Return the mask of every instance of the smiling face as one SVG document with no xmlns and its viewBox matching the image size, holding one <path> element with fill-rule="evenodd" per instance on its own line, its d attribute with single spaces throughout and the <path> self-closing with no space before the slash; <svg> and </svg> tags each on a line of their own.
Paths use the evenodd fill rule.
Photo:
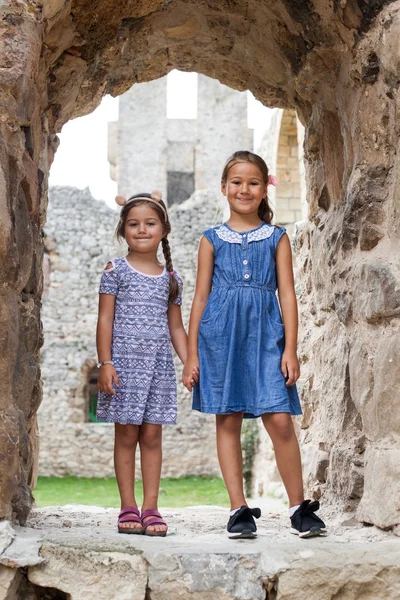
<svg viewBox="0 0 400 600">
<path fill-rule="evenodd" d="M 262 173 L 256 165 L 250 162 L 236 162 L 228 171 L 226 181 L 221 184 L 222 193 L 226 196 L 229 204 L 232 211 L 244 215 L 257 214 L 258 208 L 262 200 L 267 194 L 267 183 L 264 182 Z"/>
<path fill-rule="evenodd" d="M 133 207 L 129 211 L 125 220 L 124 237 L 130 249 L 135 252 L 145 253 L 157 251 L 159 245 L 165 234 L 163 229 L 163 225 L 156 210 L 151 207 L 147 202 Z"/>
</svg>

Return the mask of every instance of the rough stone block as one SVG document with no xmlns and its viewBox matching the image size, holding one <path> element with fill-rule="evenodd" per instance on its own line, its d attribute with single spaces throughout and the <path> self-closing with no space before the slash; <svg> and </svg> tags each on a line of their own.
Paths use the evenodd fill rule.
<svg viewBox="0 0 400 600">
<path fill-rule="evenodd" d="M 357 518 L 361 521 L 375 524 L 382 528 L 389 528 L 400 524 L 400 446 L 391 447 L 383 446 L 371 447 L 367 448 L 365 455 L 364 492 L 357 511 Z"/>
<path fill-rule="evenodd" d="M 329 453 L 323 450 L 321 450 L 313 444 L 305 444 L 302 448 L 302 455 L 303 473 L 305 481 L 313 480 L 323 483 L 326 481 L 326 473 L 329 463 Z"/>
<path fill-rule="evenodd" d="M 376 322 L 380 319 L 385 319 L 400 315 L 400 292 L 397 281 L 387 262 L 379 261 L 375 261 L 360 265 L 356 270 L 354 285 L 354 313 L 356 318 L 361 319 L 365 319 L 369 322 Z"/>
<path fill-rule="evenodd" d="M 29 581 L 39 586 L 55 588 L 69 594 L 70 600 L 109 600 L 114 597 L 120 600 L 141 600 L 145 598 L 147 583 L 147 565 L 145 559 L 139 555 L 116 552 L 98 552 L 88 549 L 67 548 L 54 545 L 46 545 L 41 547 L 41 554 L 45 561 L 42 565 L 29 567 L 28 576 Z"/>
<path fill-rule="evenodd" d="M 374 349 L 369 349 L 361 336 L 354 340 L 350 353 L 349 364 L 351 396 L 361 415 L 363 423 L 364 431 L 369 440 L 374 442 L 385 439 L 389 441 L 399 439 L 400 431 L 400 418 L 398 398 L 400 393 L 400 340 L 398 335 L 393 335 L 388 338 L 384 335 L 375 338 L 375 345 Z"/>
<path fill-rule="evenodd" d="M 16 589 L 18 581 L 20 578 L 20 573 L 15 569 L 1 565 L 0 566 L 0 600 L 19 600 L 16 594 Z"/>
</svg>

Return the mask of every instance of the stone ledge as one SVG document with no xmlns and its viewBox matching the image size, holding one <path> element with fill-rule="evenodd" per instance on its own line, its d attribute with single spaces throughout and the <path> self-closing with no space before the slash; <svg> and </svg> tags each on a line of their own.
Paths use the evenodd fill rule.
<svg viewBox="0 0 400 600">
<path fill-rule="evenodd" d="M 65 592 L 56 597 L 72 600 L 276 600 L 376 600 L 394 600 L 400 597 L 400 541 L 394 534 L 371 527 L 349 527 L 329 524 L 330 535 L 325 538 L 301 540 L 289 533 L 287 516 L 274 513 L 267 514 L 258 521 L 258 537 L 254 540 L 229 540 L 224 530 L 228 511 L 219 507 L 201 507 L 182 509 L 166 509 L 162 512 L 170 524 L 170 534 L 165 538 L 152 538 L 144 536 L 118 534 L 116 527 L 117 510 L 92 507 L 70 506 L 41 509 L 32 512 L 25 528 L 15 527 L 16 535 L 0 557 L 0 589 L 0 600 L 26 600 L 25 596 L 9 594 L 13 574 L 21 570 L 13 567 L 27 567 L 27 577 L 31 585 Z"/>
</svg>

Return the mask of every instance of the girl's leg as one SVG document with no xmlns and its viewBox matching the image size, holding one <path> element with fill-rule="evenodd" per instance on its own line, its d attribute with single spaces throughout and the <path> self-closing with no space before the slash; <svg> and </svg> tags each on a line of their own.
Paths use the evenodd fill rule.
<svg viewBox="0 0 400 600">
<path fill-rule="evenodd" d="M 141 456 L 141 463 L 143 487 L 144 495 L 143 500 L 142 511 L 150 509 L 158 509 L 158 501 L 162 460 L 162 425 L 143 422 L 140 427 L 139 436 L 139 441 Z M 160 532 L 168 530 L 166 525 L 150 525 L 147 530 Z"/>
<path fill-rule="evenodd" d="M 243 416 L 243 412 L 239 412 L 226 415 L 216 415 L 217 452 L 220 466 L 225 484 L 230 498 L 231 511 L 247 504 L 244 496 L 241 439 L 240 439 Z"/>
<path fill-rule="evenodd" d="M 267 413 L 262 416 L 263 423 L 273 443 L 277 466 L 288 496 L 289 502 L 289 507 L 299 505 L 304 499 L 301 459 L 299 446 L 296 434 L 294 428 L 291 415 L 288 413 Z"/>
<path fill-rule="evenodd" d="M 139 426 L 130 424 L 123 425 L 115 422 L 114 464 L 117 482 L 121 499 L 121 509 L 128 507 L 137 507 L 134 490 L 135 482 L 135 456 L 139 433 Z M 141 528 L 140 523 L 133 523 L 126 522 L 119 525 L 120 528 Z"/>
</svg>

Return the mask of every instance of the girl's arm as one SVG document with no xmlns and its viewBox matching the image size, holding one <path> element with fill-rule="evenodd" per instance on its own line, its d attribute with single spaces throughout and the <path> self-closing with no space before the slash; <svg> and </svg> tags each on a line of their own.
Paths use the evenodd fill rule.
<svg viewBox="0 0 400 600">
<path fill-rule="evenodd" d="M 174 348 L 182 363 L 185 363 L 187 356 L 187 335 L 183 325 L 182 319 L 181 306 L 176 304 L 169 304 L 167 313 L 169 330 L 171 337 L 171 341 Z"/>
<path fill-rule="evenodd" d="M 112 332 L 114 320 L 115 302 L 115 296 L 110 294 L 99 294 L 99 310 L 98 317 L 96 338 L 98 358 L 99 362 L 107 361 L 111 361 L 111 354 Z M 119 387 L 119 380 L 117 374 L 113 365 L 108 364 L 100 367 L 98 379 L 98 389 L 114 396 L 115 392 L 112 386 L 113 382 Z"/>
<path fill-rule="evenodd" d="M 292 253 L 289 239 L 287 235 L 283 235 L 278 243 L 276 253 L 276 261 L 278 293 L 285 330 L 285 349 L 282 358 L 281 366 L 284 377 L 288 377 L 286 384 L 288 386 L 293 385 L 298 379 L 300 375 L 300 370 L 297 353 L 298 317 L 297 302 L 294 287 L 294 281 L 292 261 Z"/>
<path fill-rule="evenodd" d="M 209 296 L 211 291 L 212 279 L 214 267 L 214 254 L 212 244 L 203 236 L 200 241 L 198 255 L 198 266 L 195 293 L 192 305 L 189 324 L 188 345 L 188 352 L 182 377 L 182 381 L 189 391 L 192 389 L 193 372 L 199 372 L 198 345 L 198 334 L 200 322 Z"/>
</svg>

